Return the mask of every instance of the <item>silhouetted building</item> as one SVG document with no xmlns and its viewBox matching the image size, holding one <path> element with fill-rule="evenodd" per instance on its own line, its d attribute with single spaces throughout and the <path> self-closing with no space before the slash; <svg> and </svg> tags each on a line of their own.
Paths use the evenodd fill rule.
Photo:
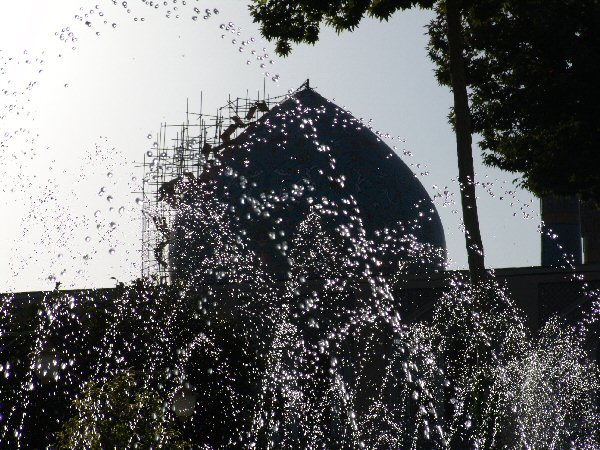
<svg viewBox="0 0 600 450">
<path fill-rule="evenodd" d="M 291 246 L 293 238 L 302 238 L 300 229 L 312 210 L 316 210 L 321 218 L 322 231 L 335 239 L 340 236 L 340 227 L 350 227 L 350 235 L 370 240 L 381 255 L 382 266 L 379 271 L 390 274 L 402 271 L 412 273 L 437 272 L 444 267 L 446 250 L 444 233 L 440 218 L 426 190 L 400 157 L 363 123 L 307 86 L 297 92 L 252 123 L 235 139 L 228 140 L 224 148 L 186 190 L 174 223 L 169 255 L 173 275 L 178 279 L 198 275 L 205 281 L 210 280 L 205 269 L 215 246 L 207 243 L 215 240 L 206 218 L 210 216 L 210 200 L 215 198 L 233 212 L 223 211 L 219 220 L 228 221 L 229 233 L 243 238 L 246 252 L 251 250 L 277 279 L 285 278 L 289 265 L 281 245 Z M 414 249 L 421 252 L 431 250 L 427 258 L 407 254 Z M 387 251 L 393 241 L 411 240 Z M 325 275 L 317 268 L 312 276 L 317 277 Z M 347 245 L 339 240 L 338 245 Z"/>
</svg>

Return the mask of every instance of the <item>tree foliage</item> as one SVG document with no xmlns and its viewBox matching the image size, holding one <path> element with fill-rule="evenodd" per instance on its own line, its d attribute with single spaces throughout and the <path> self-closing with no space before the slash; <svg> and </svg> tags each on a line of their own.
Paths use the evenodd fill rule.
<svg viewBox="0 0 600 450">
<path fill-rule="evenodd" d="M 277 41 L 276 48 L 277 54 L 288 55 L 291 50 L 291 43 L 302 43 L 315 44 L 318 40 L 321 25 L 327 25 L 332 27 L 338 32 L 354 30 L 366 15 L 381 20 L 387 20 L 397 11 L 414 7 L 431 8 L 435 2 L 434 0 L 333 0 L 329 1 L 315 0 L 309 0 L 292 2 L 276 0 L 257 0 L 250 4 L 250 10 L 255 22 L 260 23 L 262 34 L 268 39 Z"/>
<path fill-rule="evenodd" d="M 172 419 L 168 417 L 162 399 L 151 390 L 140 387 L 131 372 L 124 372 L 105 382 L 93 381 L 86 384 L 80 397 L 73 401 L 75 415 L 66 422 L 57 436 L 56 449 L 65 449 L 83 448 L 90 449 L 160 448 L 175 450 L 182 450 L 191 448 L 190 444 L 182 439 L 180 432 L 173 426 Z"/>
<path fill-rule="evenodd" d="M 537 194 L 575 195 L 600 203 L 600 174 L 597 169 L 600 158 L 598 147 L 600 140 L 600 22 L 600 0 L 487 0 L 475 3 L 464 10 L 465 59 L 474 131 L 482 135 L 480 144 L 486 164 L 520 174 L 519 184 Z M 437 67 L 437 77 L 442 84 L 450 85 L 450 74 L 447 67 L 448 49 L 443 11 L 438 9 L 436 19 L 429 25 L 430 39 L 429 52 Z"/>
</svg>

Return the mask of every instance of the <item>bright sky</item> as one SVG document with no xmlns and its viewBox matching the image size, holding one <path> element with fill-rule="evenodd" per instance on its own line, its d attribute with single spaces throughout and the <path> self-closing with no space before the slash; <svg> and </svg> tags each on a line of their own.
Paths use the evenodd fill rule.
<svg viewBox="0 0 600 450">
<path fill-rule="evenodd" d="M 327 29 L 317 45 L 297 47 L 288 59 L 277 58 L 250 19 L 245 2 L 232 0 L 154 2 L 158 8 L 139 1 L 117 2 L 106 0 L 87 1 L 5 0 L 0 3 L 0 247 L 0 292 L 48 289 L 54 287 L 53 275 L 66 287 L 103 287 L 115 285 L 113 278 L 126 282 L 140 274 L 141 223 L 139 208 L 135 202 L 142 172 L 138 165 L 162 122 L 177 123 L 184 121 L 187 100 L 191 110 L 198 110 L 202 91 L 205 114 L 222 105 L 230 93 L 233 97 L 263 89 L 264 71 L 281 76 L 278 84 L 267 78 L 267 92 L 277 96 L 299 86 L 307 77 L 322 95 L 351 110 L 355 116 L 373 120 L 374 129 L 405 139 L 413 157 L 401 156 L 419 176 L 431 196 L 445 187 L 457 192 L 455 139 L 446 119 L 451 101 L 449 90 L 438 86 L 425 50 L 427 39 L 424 28 L 430 13 L 416 10 L 397 15 L 386 24 L 366 19 L 357 31 L 339 36 Z M 530 194 L 513 188 L 513 175 L 483 167 L 476 151 L 478 181 L 494 183 L 489 188 L 495 196 L 480 189 L 480 219 L 489 268 L 539 264 L 538 203 Z M 465 267 L 467 261 L 460 226 L 460 205 L 437 207 L 444 224 L 452 268 Z M 240 35 L 222 31 L 219 25 L 233 22 Z M 264 55 L 263 47 L 270 56 L 262 62 L 249 53 L 253 48 Z M 240 41 L 256 39 L 240 53 Z M 220 10 L 204 20 L 206 8 Z M 523 210 L 532 217 L 524 219 Z"/>
</svg>

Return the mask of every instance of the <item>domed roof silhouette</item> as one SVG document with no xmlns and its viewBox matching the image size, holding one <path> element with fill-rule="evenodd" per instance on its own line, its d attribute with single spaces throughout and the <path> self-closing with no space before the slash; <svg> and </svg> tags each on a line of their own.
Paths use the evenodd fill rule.
<svg viewBox="0 0 600 450">
<path fill-rule="evenodd" d="M 400 266 L 411 273 L 442 270 L 445 260 L 445 241 L 443 228 L 437 212 L 425 189 L 407 165 L 383 141 L 352 115 L 307 87 L 294 93 L 245 129 L 238 137 L 230 141 L 200 175 L 193 188 L 187 190 L 173 229 L 169 255 L 172 272 L 176 277 L 190 277 L 194 272 L 205 272 L 207 262 L 224 264 L 223 248 L 238 245 L 242 254 L 254 253 L 261 264 L 278 277 L 285 277 L 288 269 L 292 243 L 301 241 L 300 230 L 309 217 L 317 215 L 322 232 L 350 254 L 358 252 L 359 240 L 375 251 L 375 257 L 382 260 L 375 265 L 382 271 L 397 271 Z M 407 240 L 417 245 L 417 252 L 438 249 L 435 257 L 408 256 Z M 207 211 L 208 205 L 222 204 L 221 213 Z M 345 241 L 339 237 L 349 233 L 352 238 Z M 323 275 L 317 268 L 314 277 Z"/>
</svg>

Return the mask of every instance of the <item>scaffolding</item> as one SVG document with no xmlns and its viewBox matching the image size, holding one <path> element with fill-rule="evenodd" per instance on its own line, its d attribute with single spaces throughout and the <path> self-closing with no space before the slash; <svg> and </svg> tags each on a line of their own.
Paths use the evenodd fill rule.
<svg viewBox="0 0 600 450">
<path fill-rule="evenodd" d="M 177 211 L 176 207 L 169 197 L 178 182 L 187 178 L 199 178 L 207 163 L 250 125 L 259 120 L 268 110 L 288 96 L 268 97 L 263 91 L 254 98 L 246 97 L 229 98 L 225 105 L 217 109 L 216 114 L 203 114 L 202 109 L 202 95 L 199 113 L 190 112 L 188 103 L 186 110 L 185 121 L 178 125 L 162 123 L 152 148 L 145 152 L 142 165 L 143 169 L 142 198 L 142 221 L 141 276 L 154 278 L 160 283 L 168 283 L 170 278 L 167 260 L 171 226 Z"/>
</svg>

